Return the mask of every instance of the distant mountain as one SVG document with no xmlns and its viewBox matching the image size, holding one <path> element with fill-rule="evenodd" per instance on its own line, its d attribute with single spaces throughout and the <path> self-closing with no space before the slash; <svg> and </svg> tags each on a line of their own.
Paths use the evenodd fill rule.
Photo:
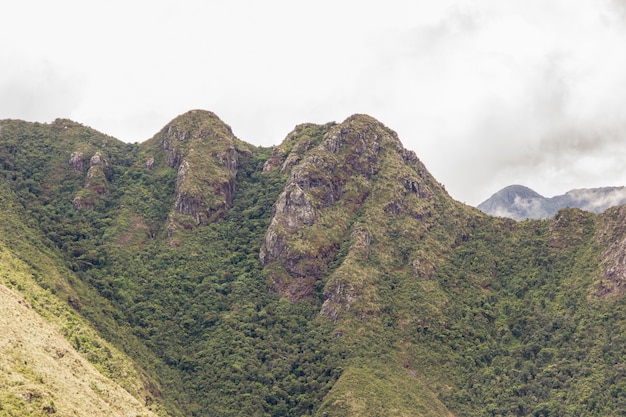
<svg viewBox="0 0 626 417">
<path fill-rule="evenodd" d="M 512 185 L 502 189 L 476 207 L 487 214 L 502 217 L 508 217 L 518 220 L 529 219 L 543 219 L 550 218 L 563 208 L 576 208 L 595 213 L 600 213 L 611 207 L 626 204 L 626 187 L 606 187 L 586 189 L 578 189 L 572 190 L 563 195 L 546 198 L 529 188 L 521 185 Z"/>
</svg>

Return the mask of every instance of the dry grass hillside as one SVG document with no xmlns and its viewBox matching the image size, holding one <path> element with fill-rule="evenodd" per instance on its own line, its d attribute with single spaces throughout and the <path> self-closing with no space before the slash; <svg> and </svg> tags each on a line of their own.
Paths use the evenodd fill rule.
<svg viewBox="0 0 626 417">
<path fill-rule="evenodd" d="M 107 350 L 112 363 L 117 362 L 121 368 L 116 371 L 125 374 L 124 382 L 130 390 L 139 386 L 132 369 L 124 370 L 125 360 L 102 340 L 91 336 L 80 318 L 48 292 L 40 288 L 29 274 L 28 267 L 5 250 L 0 248 L 0 358 L 0 416 L 34 416 L 54 414 L 60 416 L 156 416 L 118 383 L 107 377 L 77 351 L 63 335 L 68 332 L 68 323 L 73 323 L 77 331 L 76 340 L 84 336 L 84 342 L 102 350 Z M 48 311 L 37 311 L 43 307 Z"/>
</svg>

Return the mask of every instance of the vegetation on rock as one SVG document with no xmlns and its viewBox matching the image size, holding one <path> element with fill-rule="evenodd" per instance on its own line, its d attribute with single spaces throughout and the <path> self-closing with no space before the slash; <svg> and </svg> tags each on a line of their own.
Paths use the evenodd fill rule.
<svg viewBox="0 0 626 417">
<path fill-rule="evenodd" d="M 451 199 L 411 150 L 405 150 L 394 132 L 369 116 L 355 115 L 340 123 L 299 125 L 274 149 L 242 143 L 214 113 L 195 110 L 175 118 L 149 141 L 128 145 L 67 119 L 45 124 L 8 120 L 0 122 L 0 200 L 5 209 L 0 215 L 0 295 L 3 301 L 0 377 L 0 415 L 72 414 L 85 401 L 84 415 L 297 416 L 486 416 L 618 415 L 626 413 L 626 310 L 624 304 L 626 210 L 617 207 L 599 215 L 568 208 L 549 220 L 523 221 L 491 217 Z M 46 372 L 69 372 L 65 383 Z M 29 319 L 31 331 L 20 331 L 19 323 Z M 41 366 L 29 365 L 38 355 Z M 16 342 L 28 347 L 22 354 Z"/>
</svg>

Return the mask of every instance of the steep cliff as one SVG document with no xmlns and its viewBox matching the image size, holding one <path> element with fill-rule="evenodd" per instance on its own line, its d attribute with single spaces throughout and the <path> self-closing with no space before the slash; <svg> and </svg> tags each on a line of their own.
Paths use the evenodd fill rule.
<svg viewBox="0 0 626 417">
<path fill-rule="evenodd" d="M 620 206 L 609 209 L 605 214 L 603 221 L 596 234 L 596 238 L 603 250 L 599 264 L 599 275 L 594 283 L 592 294 L 599 297 L 610 297 L 614 298 L 622 296 L 626 291 L 626 206 Z"/>
</svg>

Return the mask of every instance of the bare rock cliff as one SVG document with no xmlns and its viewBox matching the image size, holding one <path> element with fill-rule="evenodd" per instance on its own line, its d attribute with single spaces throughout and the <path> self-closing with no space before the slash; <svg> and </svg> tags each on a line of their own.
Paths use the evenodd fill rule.
<svg viewBox="0 0 626 417">
<path fill-rule="evenodd" d="M 598 279 L 594 282 L 593 293 L 596 297 L 620 296 L 626 293 L 626 206 L 620 206 L 609 209 L 605 213 L 605 222 L 602 228 L 600 228 L 596 234 L 596 238 L 605 248 L 600 257 L 600 267 Z"/>
</svg>

